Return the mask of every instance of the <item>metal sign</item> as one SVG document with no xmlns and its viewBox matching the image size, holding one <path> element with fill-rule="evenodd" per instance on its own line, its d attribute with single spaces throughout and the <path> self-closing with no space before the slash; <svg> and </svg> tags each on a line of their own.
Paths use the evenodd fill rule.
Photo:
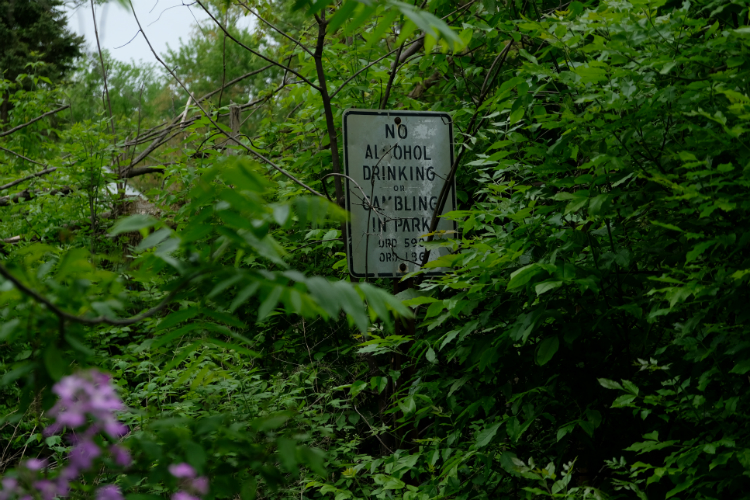
<svg viewBox="0 0 750 500">
<path fill-rule="evenodd" d="M 453 143 L 452 120 L 447 113 L 400 111 L 381 111 L 349 109 L 343 115 L 345 181 L 346 185 L 346 206 L 351 215 L 348 225 L 348 261 L 350 274 L 355 277 L 398 277 L 419 269 L 424 256 L 423 235 L 428 233 L 439 195 L 453 163 Z M 442 214 L 455 210 L 455 185 L 452 185 Z M 436 230 L 456 231 L 456 222 L 441 219 Z M 429 260 L 435 260 L 449 250 L 442 248 L 430 251 Z M 444 270 L 434 269 L 427 274 L 441 274 Z"/>
</svg>

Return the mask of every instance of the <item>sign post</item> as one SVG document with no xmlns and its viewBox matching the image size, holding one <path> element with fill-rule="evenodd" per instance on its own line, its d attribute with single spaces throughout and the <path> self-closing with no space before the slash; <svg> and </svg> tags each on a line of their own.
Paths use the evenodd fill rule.
<svg viewBox="0 0 750 500">
<path fill-rule="evenodd" d="M 428 233 L 431 220 L 436 208 L 439 194 L 449 174 L 453 160 L 453 141 L 452 120 L 447 113 L 404 111 L 384 111 L 349 109 L 343 114 L 344 162 L 346 178 L 346 207 L 351 216 L 348 226 L 347 255 L 350 275 L 359 278 L 397 278 L 420 269 L 425 250 L 422 236 Z M 442 212 L 448 213 L 456 208 L 454 184 Z M 441 219 L 436 230 L 456 232 L 456 222 Z M 446 253 L 446 248 L 430 251 L 430 261 Z M 442 269 L 434 269 L 425 274 L 442 274 Z"/>
</svg>

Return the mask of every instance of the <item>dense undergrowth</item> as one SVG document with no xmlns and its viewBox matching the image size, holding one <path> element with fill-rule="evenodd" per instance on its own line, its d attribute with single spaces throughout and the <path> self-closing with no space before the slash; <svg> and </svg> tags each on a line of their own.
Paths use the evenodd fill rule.
<svg viewBox="0 0 750 500">
<path fill-rule="evenodd" d="M 104 90 L 98 54 L 61 82 L 42 77 L 44 62 L 0 87 L 11 108 L 5 132 L 65 103 L 70 108 L 0 137 L 3 183 L 56 167 L 4 190 L 0 203 L 2 274 L 0 473 L 14 478 L 30 456 L 49 460 L 44 474 L 56 478 L 75 442 L 64 435 L 45 435 L 57 380 L 93 366 L 110 373 L 127 410 L 118 415 L 130 433 L 116 440 L 134 457 L 129 469 L 104 462 L 71 489 L 71 497 L 90 497 L 99 484 L 116 484 L 129 500 L 146 500 L 175 493 L 174 464 L 186 463 L 211 482 L 206 498 L 542 498 L 746 498 L 750 471 L 748 322 L 750 146 L 745 133 L 750 113 L 749 12 L 746 2 L 615 1 L 558 3 L 432 0 L 422 3 L 346 2 L 199 2 L 216 17 L 187 46 L 164 59 L 169 69 L 110 64 L 117 85 Z M 427 266 L 450 269 L 443 277 L 410 276 L 413 287 L 391 296 L 392 282 L 361 283 L 348 278 L 341 229 L 346 213 L 322 196 L 321 177 L 339 166 L 341 111 L 352 107 L 447 111 L 456 128 L 457 184 L 459 237 L 424 244 L 449 247 L 452 252 Z M 240 15 L 260 15 L 255 34 L 232 27 Z M 243 124 L 235 132 L 229 127 L 229 101 L 239 103 Z M 416 329 L 393 326 L 415 316 Z M 246 74 L 225 90 L 201 97 Z"/>
</svg>

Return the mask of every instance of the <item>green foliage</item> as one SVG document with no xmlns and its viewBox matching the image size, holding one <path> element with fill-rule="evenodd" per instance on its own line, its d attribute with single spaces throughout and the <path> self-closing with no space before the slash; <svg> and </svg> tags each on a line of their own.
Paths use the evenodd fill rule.
<svg viewBox="0 0 750 500">
<path fill-rule="evenodd" d="M 52 0 L 21 2 L 13 0 L 3 0 L 0 4 L 0 37 L 3 41 L 3 51 L 0 57 L 0 72 L 3 78 L 14 82 L 20 74 L 28 73 L 27 64 L 31 62 L 45 62 L 46 66 L 43 76 L 57 80 L 73 67 L 74 59 L 80 55 L 83 38 L 75 35 L 67 28 L 64 13 L 59 9 L 63 4 L 63 0 Z M 3 115 L 3 121 L 7 118 Z"/>
<path fill-rule="evenodd" d="M 211 498 L 462 498 L 745 498 L 749 489 L 748 376 L 748 168 L 750 153 L 746 141 L 750 87 L 746 6 L 737 3 L 597 2 L 554 3 L 432 0 L 420 7 L 400 2 L 215 2 L 207 6 L 240 42 L 282 64 L 200 103 L 210 119 L 183 94 L 171 105 L 175 87 L 153 68 L 112 63 L 114 122 L 101 102 L 101 80 L 94 61 L 83 61 L 74 85 L 55 89 L 32 73 L 25 88 L 4 82 L 13 104 L 9 127 L 25 123 L 69 97 L 80 105 L 9 135 L 0 144 L 59 170 L 9 189 L 10 197 L 26 191 L 34 195 L 1 206 L 4 234 L 23 237 L 4 246 L 3 267 L 40 298 L 7 280 L 0 285 L 2 388 L 4 465 L 30 455 L 63 457 L 67 443 L 45 440 L 38 430 L 51 403 L 50 384 L 78 367 L 99 366 L 112 371 L 129 409 L 123 417 L 133 431 L 126 441 L 138 463 L 129 473 L 101 472 L 133 495 L 168 495 L 175 486 L 165 467 L 184 460 L 212 480 Z M 327 113 L 338 128 L 344 108 L 379 108 L 390 86 L 387 108 L 448 111 L 456 129 L 457 183 L 459 238 L 429 242 L 452 251 L 426 267 L 450 269 L 440 278 L 415 274 L 416 286 L 394 297 L 383 290 L 388 283 L 351 282 L 346 276 L 341 209 L 282 174 L 280 168 L 322 193 L 321 178 L 336 165 L 337 130 L 328 130 Z M 267 64 L 211 26 L 168 58 L 197 96 Z M 236 145 L 226 141 L 212 121 L 227 129 L 226 103 L 248 96 Z M 39 171 L 41 166 L 0 150 L 4 183 Z M 128 177 L 123 169 L 144 150 L 159 178 Z M 231 27 L 254 11 L 265 18 L 251 34 Z M 399 45 L 409 56 L 391 73 Z M 170 126 L 160 149 L 144 149 Z M 143 193 L 139 199 L 125 194 L 130 181 Z M 326 85 L 329 102 L 313 87 Z"/>
</svg>

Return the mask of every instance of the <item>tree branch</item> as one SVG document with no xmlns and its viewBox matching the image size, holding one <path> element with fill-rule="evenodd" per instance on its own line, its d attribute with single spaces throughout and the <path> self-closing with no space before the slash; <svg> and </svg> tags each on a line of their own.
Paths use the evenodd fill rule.
<svg viewBox="0 0 750 500">
<path fill-rule="evenodd" d="M 7 206 L 12 203 L 16 203 L 34 198 L 35 195 L 43 191 L 32 192 L 27 189 L 16 194 L 2 197 L 0 197 L 0 206 Z M 53 189 L 48 192 L 52 195 L 60 194 L 65 195 L 69 194 L 73 191 L 70 187 L 66 186 L 59 189 Z"/>
<path fill-rule="evenodd" d="M 361 73 L 394 53 L 399 50 L 398 48 L 392 50 L 381 57 L 370 63 L 359 70 L 341 84 L 330 96 L 331 100 L 352 80 Z M 402 46 L 409 46 L 422 40 L 423 44 L 424 35 L 421 35 L 420 37 L 408 43 L 406 43 Z"/>
<path fill-rule="evenodd" d="M 95 36 L 102 72 L 105 94 L 106 94 L 111 127 L 113 136 L 116 135 L 111 103 L 108 87 L 106 67 L 105 67 L 99 39 L 98 30 L 95 14 L 94 1 L 90 0 Z M 113 140 L 117 140 L 114 137 Z"/>
<path fill-rule="evenodd" d="M 4 132 L 0 132 L 0 137 L 3 137 L 9 135 L 30 125 L 46 117 L 57 113 L 66 109 L 70 107 L 70 105 L 65 105 L 61 107 L 43 114 L 33 119 L 28 122 L 13 128 L 9 130 Z"/>
<path fill-rule="evenodd" d="M 134 8 L 132 4 L 132 0 L 128 0 L 140 31 L 149 46 L 151 51 L 157 60 L 170 74 L 188 95 L 192 97 L 198 107 L 212 124 L 223 134 L 228 138 L 290 179 L 307 190 L 316 195 L 322 197 L 323 195 L 289 173 L 261 154 L 249 148 L 219 126 L 219 125 L 194 97 L 184 84 L 177 76 L 172 69 L 167 66 L 154 49 L 150 41 L 143 30 Z M 197 2 L 203 7 L 200 1 Z"/>
<path fill-rule="evenodd" d="M 148 167 L 132 168 L 124 172 L 120 177 L 122 179 L 127 179 L 136 177 L 152 173 L 164 174 L 165 168 L 161 166 L 146 166 Z"/>
<path fill-rule="evenodd" d="M 16 180 L 4 185 L 0 186 L 0 191 L 2 191 L 21 183 L 25 181 L 33 178 L 42 176 L 57 170 L 57 167 L 52 167 L 45 170 L 35 173 L 23 178 Z"/>
<path fill-rule="evenodd" d="M 262 17 L 256 12 L 251 9 L 247 4 L 239 0 L 237 2 L 250 12 L 258 19 L 286 38 L 293 42 L 301 48 L 311 56 L 314 54 L 305 46 L 300 42 L 278 28 Z"/>
<path fill-rule="evenodd" d="M 92 318 L 77 316 L 66 312 L 59 308 L 39 293 L 23 284 L 14 276 L 0 263 L 0 275 L 11 281 L 18 290 L 31 297 L 36 301 L 44 305 L 52 312 L 60 318 L 66 320 L 84 324 L 93 325 L 105 323 L 109 325 L 120 326 L 131 325 L 156 314 L 167 306 L 178 292 L 188 284 L 193 279 L 204 273 L 198 273 L 187 280 L 180 284 L 171 292 L 156 306 L 136 316 L 123 319 L 114 319 L 104 316 Z"/>
<path fill-rule="evenodd" d="M 385 109 L 387 105 L 393 83 L 394 82 L 396 73 L 398 69 L 404 44 L 403 43 L 399 46 L 397 54 L 391 67 L 389 78 L 385 91 L 381 99 L 380 109 Z M 416 43 L 409 48 L 411 49 Z"/>
<path fill-rule="evenodd" d="M 328 93 L 325 73 L 322 60 L 323 51 L 326 33 L 326 28 L 325 13 L 322 11 L 318 27 L 318 34 L 316 48 L 314 57 L 317 75 L 320 86 L 319 90 L 323 102 L 324 112 L 331 150 L 332 169 L 335 174 L 341 174 L 339 151 L 338 153 L 337 135 L 331 104 L 331 98 Z M 343 189 L 341 178 L 335 177 L 336 204 L 343 207 L 344 199 Z"/>
<path fill-rule="evenodd" d="M 464 147 L 468 137 L 477 131 L 473 129 L 475 125 L 477 130 L 482 121 L 476 122 L 483 104 L 492 87 L 492 84 L 497 77 L 505 61 L 513 43 L 512 39 L 507 42 L 506 46 L 493 61 L 483 84 L 476 110 L 472 117 L 466 130 L 466 134 L 464 140 L 461 145 L 461 149 L 455 159 L 448 175 L 439 194 L 435 210 L 431 219 L 430 227 L 428 233 L 430 234 L 434 233 L 439 222 L 439 217 L 443 210 L 452 186 L 452 181 L 455 177 L 458 166 L 467 148 Z M 424 254 L 421 266 L 423 266 L 429 261 L 430 250 L 428 249 Z M 426 237 L 426 241 L 432 241 L 433 235 Z M 492 75 L 494 68 L 499 63 L 497 71 Z"/>
<path fill-rule="evenodd" d="M 0 150 L 2 150 L 6 152 L 16 156 L 24 160 L 44 167 L 48 167 L 48 165 L 47 164 L 43 164 L 13 151 L 0 146 Z"/>
<path fill-rule="evenodd" d="M 299 77 L 309 85 L 319 91 L 319 87 L 311 82 L 303 76 L 290 68 L 278 62 L 273 60 L 254 50 L 248 47 L 241 42 L 229 33 L 225 27 L 219 22 L 203 4 L 200 0 L 196 0 L 196 1 L 227 36 L 237 44 L 246 50 L 270 63 L 279 67 Z M 143 33 L 142 29 L 140 33 Z"/>
</svg>

